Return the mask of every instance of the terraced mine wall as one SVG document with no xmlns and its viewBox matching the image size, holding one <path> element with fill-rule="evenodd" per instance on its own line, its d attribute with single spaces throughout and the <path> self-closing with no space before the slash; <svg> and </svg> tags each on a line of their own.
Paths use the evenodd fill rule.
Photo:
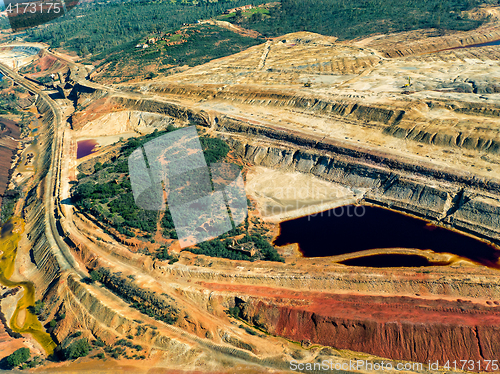
<svg viewBox="0 0 500 374">
<path fill-rule="evenodd" d="M 323 99 L 312 96 L 306 96 L 303 92 L 289 93 L 271 89 L 254 91 L 249 88 L 238 88 L 232 87 L 230 91 L 223 90 L 223 85 L 212 87 L 202 87 L 186 85 L 177 86 L 173 85 L 165 85 L 160 87 L 154 86 L 150 90 L 163 95 L 168 94 L 194 98 L 199 99 L 211 99 L 215 98 L 230 102 L 267 106 L 288 107 L 304 109 L 309 109 L 315 112 L 343 117 L 348 117 L 353 120 L 360 119 L 377 122 L 383 125 L 392 124 L 401 120 L 405 113 L 403 109 L 394 109 L 382 106 L 375 106 L 365 105 L 354 102 Z"/>
<path fill-rule="evenodd" d="M 350 157 L 334 152 L 322 152 L 308 148 L 299 150 L 268 143 L 247 141 L 244 137 L 228 140 L 236 154 L 254 164 L 282 170 L 295 171 L 311 174 L 326 180 L 354 188 L 367 190 L 361 203 L 372 203 L 419 216 L 481 237 L 500 244 L 500 203 L 497 193 L 496 182 L 456 175 L 449 172 L 429 169 L 423 166 L 405 164 L 392 160 L 369 160 L 370 156 L 365 157 Z"/>
<path fill-rule="evenodd" d="M 46 205 L 44 200 L 45 188 L 45 180 L 51 161 L 53 147 L 54 129 L 54 114 L 50 107 L 43 99 L 39 97 L 36 102 L 37 109 L 42 116 L 40 123 L 39 136 L 38 140 L 39 148 L 39 154 L 37 158 L 37 172 L 33 183 L 33 187 L 27 194 L 23 213 L 26 224 L 26 229 L 31 246 L 30 254 L 38 270 L 37 274 L 31 280 L 37 285 L 36 290 L 38 295 L 43 294 L 48 286 L 59 276 L 61 269 L 60 264 L 52 250 L 52 245 L 46 235 L 47 230 L 50 230 L 46 221 Z"/>
<path fill-rule="evenodd" d="M 423 270 L 400 272 L 397 277 L 393 277 L 394 271 L 374 269 L 365 270 L 361 268 L 353 269 L 348 269 L 342 266 L 332 268 L 328 272 L 312 274 L 292 268 L 288 265 L 280 265 L 274 264 L 267 274 L 247 274 L 240 272 L 225 271 L 200 267 L 186 269 L 172 266 L 164 266 L 157 262 L 154 267 L 157 271 L 171 276 L 175 278 L 186 279 L 203 284 L 207 284 L 207 288 L 213 289 L 213 284 L 243 284 L 247 287 L 257 286 L 281 289 L 290 289 L 307 291 L 316 290 L 334 293 L 340 291 L 350 294 L 383 295 L 430 295 L 437 297 L 473 299 L 478 298 L 489 300 L 500 300 L 500 278 L 497 272 L 490 270 L 467 277 L 448 268 L 440 268 L 434 269 L 433 273 L 427 273 Z M 222 297 L 221 303 L 229 307 L 234 305 L 234 296 L 224 296 L 225 292 L 214 292 L 213 297 L 218 294 Z M 209 305 L 208 293 L 201 303 Z M 206 266 L 216 260 L 206 257 Z M 193 296 L 193 300 L 197 299 L 202 300 L 199 296 Z"/>
<path fill-rule="evenodd" d="M 210 311 L 211 305 L 223 305 L 228 308 L 238 306 L 240 310 L 239 317 L 273 335 L 282 336 L 297 342 L 307 342 L 374 354 L 384 357 L 421 362 L 469 359 L 479 360 L 492 359 L 500 347 L 500 328 L 496 327 L 500 321 L 500 303 L 489 305 L 465 300 L 461 298 L 487 298 L 499 300 L 498 275 L 493 274 L 481 276 L 474 274 L 473 279 L 466 280 L 462 275 L 453 274 L 451 269 L 439 269 L 432 273 L 413 274 L 409 271 L 396 275 L 385 269 L 369 273 L 359 269 L 349 271 L 344 268 L 332 269 L 326 274 L 302 274 L 297 269 L 287 268 L 283 264 L 283 269 L 273 269 L 272 274 L 253 274 L 225 272 L 203 268 L 189 270 L 164 266 L 163 270 L 178 278 L 191 279 L 211 290 L 210 294 L 202 295 L 194 290 L 182 289 L 183 295 Z M 429 298 L 391 295 L 428 295 Z"/>
<path fill-rule="evenodd" d="M 438 124 L 430 123 L 428 119 L 419 114 L 415 114 L 411 103 L 400 102 L 396 108 L 377 104 L 364 104 L 351 100 L 334 99 L 317 97 L 300 92 L 288 93 L 271 89 L 254 90 L 246 87 L 233 87 L 229 92 L 221 85 L 207 85 L 203 86 L 187 85 L 171 85 L 157 86 L 153 85 L 149 91 L 162 95 L 171 95 L 199 100 L 219 99 L 229 102 L 253 105 L 295 108 L 321 115 L 333 116 L 339 120 L 364 127 L 378 128 L 381 133 L 418 142 L 445 147 L 457 147 L 495 154 L 500 154 L 500 142 L 495 131 L 485 131 L 480 136 L 461 131 L 454 126 L 448 125 L 444 128 Z M 173 103 L 162 103 L 148 99 L 135 99 L 120 97 L 111 97 L 110 102 L 138 110 L 161 113 L 203 124 L 215 123 L 219 120 L 217 115 L 211 115 L 202 111 L 198 112 Z M 434 100 L 426 104 L 435 110 L 439 108 L 471 116 L 469 122 L 474 122 L 474 116 L 490 117 L 492 121 L 500 116 L 500 107 L 475 103 L 454 102 L 448 103 Z M 102 97 L 106 93 L 92 88 L 76 86 L 74 96 Z M 83 105 L 86 100 L 79 100 Z"/>
<path fill-rule="evenodd" d="M 393 108 L 378 104 L 363 104 L 354 101 L 325 99 L 307 95 L 302 92 L 288 93 L 281 91 L 269 89 L 252 90 L 251 88 L 233 87 L 228 91 L 221 85 L 206 86 L 182 85 L 165 85 L 161 86 L 152 86 L 151 91 L 164 95 L 173 95 L 205 100 L 218 98 L 228 102 L 255 105 L 296 108 L 302 110 L 306 110 L 319 114 L 337 117 L 341 120 L 353 123 L 369 123 L 369 127 L 378 127 L 384 134 L 424 143 L 448 147 L 461 147 L 500 155 L 500 143 L 494 132 L 484 132 L 481 137 L 462 133 L 452 127 L 444 130 L 438 125 L 430 125 L 426 118 L 418 117 L 407 113 L 412 111 L 411 104 L 400 102 L 400 108 Z M 495 118 L 500 117 L 500 108 L 480 103 L 469 103 L 459 102 L 447 103 L 436 100 L 426 104 L 432 107 L 470 115 L 477 115 Z M 474 83 L 470 83 L 472 92 Z"/>
<path fill-rule="evenodd" d="M 474 176 L 456 170 L 403 158 L 344 144 L 283 129 L 258 126 L 224 116 L 189 109 L 177 104 L 161 102 L 148 99 L 138 99 L 113 96 L 109 101 L 129 109 L 158 113 L 212 128 L 229 138 L 228 142 L 238 155 L 253 164 L 310 174 L 357 189 L 367 189 L 363 202 L 379 205 L 406 212 L 485 239 L 500 244 L 500 181 Z M 397 123 L 404 113 L 373 108 L 354 107 L 336 110 L 352 112 L 358 110 L 361 117 L 368 114 L 370 118 L 391 124 Z M 94 90 L 93 95 L 100 94 Z"/>
<path fill-rule="evenodd" d="M 499 40 L 500 38 L 500 28 L 492 22 L 475 30 L 461 33 L 455 33 L 451 35 L 409 41 L 404 38 L 397 40 L 372 41 L 369 46 L 379 50 L 383 53 L 385 57 L 394 58 L 435 52 L 439 51 L 484 43 Z"/>
</svg>

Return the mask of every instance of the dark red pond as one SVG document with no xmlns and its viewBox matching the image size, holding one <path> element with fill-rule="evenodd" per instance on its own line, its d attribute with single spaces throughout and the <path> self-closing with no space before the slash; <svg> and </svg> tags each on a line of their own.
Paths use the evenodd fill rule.
<svg viewBox="0 0 500 374">
<path fill-rule="evenodd" d="M 88 139 L 90 140 L 83 140 L 78 142 L 77 145 L 77 159 L 79 159 L 88 155 L 89 155 L 94 152 L 94 149 L 98 142 L 92 139 Z"/>
<path fill-rule="evenodd" d="M 324 257 L 352 253 L 365 250 L 383 248 L 409 248 L 426 250 L 430 249 L 438 253 L 451 253 L 487 266 L 500 268 L 497 263 L 500 256 L 500 251 L 495 247 L 481 241 L 454 231 L 433 225 L 423 219 L 419 219 L 379 207 L 355 206 L 350 205 L 338 208 L 313 215 L 282 222 L 280 226 L 280 233 L 273 244 L 280 246 L 297 242 L 304 257 Z M 393 256 L 384 260 L 390 259 L 401 260 L 400 256 Z"/>
</svg>

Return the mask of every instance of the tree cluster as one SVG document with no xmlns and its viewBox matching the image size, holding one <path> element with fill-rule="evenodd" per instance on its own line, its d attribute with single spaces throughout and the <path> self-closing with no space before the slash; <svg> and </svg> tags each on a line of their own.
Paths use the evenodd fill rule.
<svg viewBox="0 0 500 374">
<path fill-rule="evenodd" d="M 76 359 L 80 357 L 84 357 L 88 355 L 91 349 L 91 347 L 86 338 L 81 338 L 83 339 L 76 340 L 69 345 L 62 351 L 65 359 L 67 360 Z"/>
<path fill-rule="evenodd" d="M 30 350 L 27 348 L 20 348 L 8 356 L 7 355 L 6 361 L 8 365 L 12 368 L 15 368 L 29 360 L 30 356 Z"/>
<path fill-rule="evenodd" d="M 220 1 L 206 1 L 202 0 L 190 1 L 140 1 L 82 2 L 68 14 L 38 28 L 27 30 L 28 41 L 36 41 L 45 42 L 56 48 L 61 46 L 77 52 L 83 55 L 90 53 L 94 54 L 106 51 L 111 52 L 113 48 L 132 41 L 136 42 L 147 35 L 179 27 L 184 23 L 193 24 L 198 20 L 211 18 L 222 13 L 229 7 L 240 6 L 254 2 L 250 0 Z"/>
<path fill-rule="evenodd" d="M 178 318 L 179 310 L 168 302 L 165 298 L 160 297 L 154 292 L 144 290 L 137 286 L 127 279 L 122 277 L 117 272 L 116 274 L 111 272 L 107 269 L 101 268 L 99 271 L 101 276 L 100 280 L 108 289 L 127 302 L 133 307 L 153 318 L 160 320 L 168 324 L 174 324 Z"/>
</svg>

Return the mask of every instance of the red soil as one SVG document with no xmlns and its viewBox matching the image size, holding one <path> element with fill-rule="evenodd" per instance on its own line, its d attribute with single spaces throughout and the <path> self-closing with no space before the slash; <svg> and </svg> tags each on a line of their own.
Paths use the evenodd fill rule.
<svg viewBox="0 0 500 374">
<path fill-rule="evenodd" d="M 67 65 L 62 62 L 56 58 L 45 53 L 42 57 L 35 61 L 29 66 L 29 72 L 31 73 L 26 75 L 32 78 L 43 77 L 49 75 L 53 73 L 57 74 L 59 72 L 66 72 L 68 69 Z"/>
<path fill-rule="evenodd" d="M 265 329 L 271 334 L 285 337 L 295 341 L 308 340 L 312 342 L 337 348 L 369 353 L 398 360 L 406 360 L 426 363 L 438 360 L 443 363 L 449 360 L 497 360 L 500 349 L 500 306 L 495 305 L 490 307 L 466 301 L 436 300 L 404 297 L 365 296 L 302 291 L 292 291 L 244 285 L 232 285 L 209 283 L 199 283 L 207 289 L 244 295 L 249 298 L 243 309 L 243 315 L 246 320 Z"/>
<path fill-rule="evenodd" d="M 108 99 L 104 98 L 93 101 L 84 111 L 78 112 L 72 116 L 73 126 L 74 129 L 79 129 L 88 122 L 95 120 L 109 113 L 122 110 L 123 108 L 116 104 L 111 104 Z"/>
</svg>

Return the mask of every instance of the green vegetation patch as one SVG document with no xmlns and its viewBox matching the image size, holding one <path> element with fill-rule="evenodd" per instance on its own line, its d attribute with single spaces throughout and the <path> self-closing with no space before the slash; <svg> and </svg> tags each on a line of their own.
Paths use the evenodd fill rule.
<svg viewBox="0 0 500 374">
<path fill-rule="evenodd" d="M 1 92 L 0 97 L 0 115 L 8 114 L 12 114 L 17 115 L 21 114 L 20 109 L 18 102 L 19 99 L 15 93 L 11 92 L 9 93 Z M 9 88 L 9 80 L 3 79 L 0 83 L 0 92 L 2 87 Z"/>
<path fill-rule="evenodd" d="M 7 355 L 6 361 L 8 365 L 12 368 L 15 368 L 29 360 L 30 356 L 30 350 L 27 348 L 20 348 L 8 356 Z"/>
<path fill-rule="evenodd" d="M 37 300 L 34 305 L 35 306 L 28 306 L 28 310 L 32 313 L 36 315 L 40 315 L 42 313 L 45 306 L 44 302 L 40 301 L 42 300 Z"/>
<path fill-rule="evenodd" d="M 153 292 L 142 289 L 126 278 L 121 277 L 119 273 L 113 273 L 103 267 L 97 270 L 100 274 L 100 280 L 104 286 L 128 303 L 134 308 L 151 317 L 169 324 L 173 324 L 178 320 L 179 310 L 171 304 L 174 300 L 169 300 L 165 297 L 162 297 Z M 130 343 L 125 340 L 120 340 L 118 345 L 124 345 L 129 346 Z M 142 347 L 138 345 L 133 345 L 129 347 L 142 351 Z"/>
<path fill-rule="evenodd" d="M 91 349 L 91 347 L 87 340 L 88 339 L 83 338 L 73 342 L 69 345 L 63 351 L 64 358 L 67 360 L 76 359 L 80 357 L 84 357 L 88 355 Z"/>
<path fill-rule="evenodd" d="M 148 79 L 156 77 L 156 72 L 147 72 L 152 69 L 160 73 L 165 73 L 173 68 L 186 65 L 193 66 L 203 64 L 211 60 L 235 54 L 257 44 L 261 44 L 265 40 L 246 37 L 217 26 L 203 24 L 177 30 L 177 34 L 173 31 L 149 35 L 160 39 L 154 43 L 149 43 L 147 48 L 137 47 L 148 39 L 134 41 L 113 49 L 104 51 L 89 58 L 88 63 L 97 63 L 97 71 L 101 73 L 104 78 L 116 78 L 122 81 L 137 78 L 138 70 L 144 74 L 144 78 Z"/>
<path fill-rule="evenodd" d="M 90 2 L 83 2 L 76 7 L 67 15 L 37 28 L 27 30 L 27 37 L 28 41 L 46 42 L 54 48 L 62 47 L 84 55 L 90 53 L 95 54 L 107 51 L 117 46 L 146 37 L 149 34 L 177 28 L 185 23 L 194 24 L 199 20 L 212 18 L 222 13 L 229 8 L 245 5 L 253 2 L 245 0 L 226 1 L 203 0 L 187 1 L 189 0 L 167 1 L 134 0 L 130 1 Z"/>
<path fill-rule="evenodd" d="M 269 261 L 284 262 L 284 260 L 278 253 L 274 247 L 269 243 L 267 239 L 260 234 L 245 235 L 244 237 L 236 241 L 236 244 L 253 243 L 258 250 L 255 256 L 252 257 L 234 249 L 231 249 L 233 242 L 232 236 L 236 236 L 244 231 L 240 228 L 227 233 L 226 233 L 215 239 L 197 244 L 197 246 L 184 249 L 196 254 L 202 254 L 208 256 L 225 258 L 235 260 L 242 260 L 251 261 L 259 259 Z"/>
<path fill-rule="evenodd" d="M 327 35 L 337 36 L 342 40 L 355 38 L 375 33 L 386 33 L 431 28 L 454 30 L 471 30 L 479 26 L 484 22 L 470 19 L 462 15 L 462 11 L 470 10 L 482 4 L 498 4 L 498 0 L 427 0 L 423 1 L 405 0 L 282 0 L 281 4 L 269 10 L 269 17 L 256 18 L 248 17 L 242 17 L 236 21 L 244 27 L 256 30 L 268 37 L 274 37 L 289 33 L 300 31 L 307 31 Z"/>
</svg>

